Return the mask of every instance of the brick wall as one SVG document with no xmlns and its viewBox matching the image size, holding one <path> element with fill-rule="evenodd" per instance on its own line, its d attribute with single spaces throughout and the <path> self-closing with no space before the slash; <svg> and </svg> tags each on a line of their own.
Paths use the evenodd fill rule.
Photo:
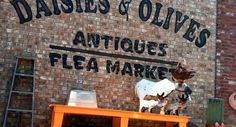
<svg viewBox="0 0 236 127">
<path fill-rule="evenodd" d="M 225 1 L 218 1 L 217 33 L 217 38 L 216 47 L 217 45 L 216 53 L 217 51 L 216 60 L 216 92 L 216 97 L 223 98 L 224 98 L 225 102 L 225 107 L 224 111 L 225 113 L 224 118 L 226 125 L 231 127 L 236 126 L 236 111 L 231 108 L 228 100 L 230 95 L 234 92 L 236 92 L 236 74 L 235 70 L 236 68 L 235 63 L 236 59 L 235 55 L 236 53 L 235 49 L 236 45 L 236 2 L 235 2 L 231 0 L 227 0 Z"/>
<path fill-rule="evenodd" d="M 61 14 L 56 15 L 51 1 L 46 2 L 53 15 L 44 17 L 44 12 L 41 12 L 41 18 L 36 18 L 36 5 L 35 1 L 28 1 L 32 11 L 33 19 L 22 24 L 19 23 L 19 19 L 15 10 L 8 0 L 1 0 L 0 7 L 0 66 L 0 120 L 2 120 L 5 106 L 13 71 L 16 56 L 30 55 L 36 57 L 36 62 L 35 115 L 35 127 L 44 127 L 49 126 L 51 114 L 48 105 L 53 103 L 60 104 L 66 104 L 70 89 L 95 90 L 97 94 L 98 106 L 102 108 L 117 109 L 134 111 L 138 111 L 138 99 L 135 95 L 134 90 L 135 83 L 143 78 L 147 78 L 151 80 L 158 81 L 164 76 L 170 78 L 170 70 L 176 67 L 171 62 L 178 62 L 181 58 L 185 58 L 191 67 L 197 71 L 196 75 L 191 79 L 185 82 L 193 89 L 192 101 L 188 103 L 188 114 L 192 117 L 191 122 L 201 127 L 206 122 L 205 117 L 205 113 L 207 105 L 207 99 L 214 96 L 215 62 L 216 1 L 212 0 L 197 1 L 181 0 L 177 1 L 167 0 L 152 0 L 152 9 L 150 17 L 146 19 L 147 15 L 144 13 L 143 17 L 139 17 L 139 6 L 142 0 L 134 1 L 130 4 L 128 22 L 126 16 L 119 13 L 119 1 L 113 0 L 109 0 L 110 4 L 110 9 L 108 13 L 102 15 L 98 5 L 96 13 L 88 13 L 84 12 L 78 13 L 75 8 L 71 13 L 63 12 L 60 5 Z M 110 35 L 112 38 L 107 48 L 103 39 L 98 47 L 88 46 L 93 44 L 87 42 L 86 46 L 80 41 L 74 37 L 82 32 L 87 40 L 87 33 L 95 33 L 99 36 L 105 38 Z M 157 47 L 148 51 L 148 45 L 144 52 L 138 53 L 136 47 L 129 48 L 129 44 L 134 45 L 136 40 L 145 40 L 145 44 L 156 45 Z M 204 29 L 210 30 L 211 35 L 207 39 L 206 44 L 202 47 L 194 43 Z M 180 13 L 189 17 L 179 30 L 175 29 L 176 13 Z M 166 25 L 158 26 L 158 22 L 164 20 L 169 9 L 169 13 L 173 12 L 170 22 L 169 29 Z M 116 75 L 108 65 L 113 64 L 120 61 L 120 69 Z M 192 26 L 193 34 L 185 35 L 192 23 L 199 23 L 199 29 L 196 24 Z M 117 50 L 116 43 L 119 38 L 122 39 L 126 38 L 124 46 L 120 46 L 121 40 Z M 159 19 L 154 18 L 156 10 L 162 5 Z M 80 60 L 82 64 L 75 67 L 74 59 Z M 135 67 L 146 71 L 141 73 L 135 72 Z M 159 73 L 152 75 L 150 71 L 155 68 Z M 83 10 L 85 7 L 85 3 L 83 0 L 81 4 Z M 127 43 L 127 38 L 131 39 L 132 43 Z M 63 47 L 61 49 L 53 49 L 57 46 Z M 99 4 L 99 1 L 95 0 L 95 5 Z M 143 12 L 147 12 L 146 11 L 146 4 Z M 105 53 L 109 55 L 100 56 Z M 140 60 L 133 60 L 138 57 Z M 83 53 L 82 51 L 75 49 L 83 49 Z M 55 57 L 57 61 L 53 61 Z M 83 67 L 80 70 L 79 66 Z M 124 58 L 122 56 L 129 56 Z M 110 54 L 116 54 L 115 56 Z"/>
</svg>

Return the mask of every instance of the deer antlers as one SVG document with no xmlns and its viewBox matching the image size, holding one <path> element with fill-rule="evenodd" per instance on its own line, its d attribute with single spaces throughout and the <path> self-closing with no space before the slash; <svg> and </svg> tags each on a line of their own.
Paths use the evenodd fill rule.
<svg viewBox="0 0 236 127">
<path fill-rule="evenodd" d="M 189 95 L 188 97 L 188 94 L 184 94 L 183 93 L 181 98 L 178 94 L 178 98 L 179 98 L 181 103 L 185 103 L 188 99 Z M 186 97 L 184 96 L 186 95 Z"/>
<path fill-rule="evenodd" d="M 161 95 L 157 94 L 157 98 L 160 100 L 163 100 L 164 99 L 171 94 L 174 90 L 173 89 L 170 93 L 165 96 L 164 95 L 164 91 Z"/>
<path fill-rule="evenodd" d="M 183 80 L 181 81 L 186 80 L 192 78 L 194 75 L 195 71 L 191 69 L 189 71 L 189 66 L 186 61 L 187 60 L 183 59 L 182 62 L 179 62 L 176 67 L 176 69 L 173 73 L 172 71 L 172 75 L 175 79 L 179 80 Z"/>
<path fill-rule="evenodd" d="M 162 100 L 166 97 L 168 96 L 165 96 L 164 98 L 164 91 L 161 95 L 157 94 L 157 98 L 160 100 Z"/>
<path fill-rule="evenodd" d="M 147 95 L 144 97 L 144 100 L 153 100 L 157 101 L 158 100 L 162 100 L 168 96 L 169 95 L 164 96 L 164 91 L 161 95 L 157 94 L 157 96 Z"/>
</svg>

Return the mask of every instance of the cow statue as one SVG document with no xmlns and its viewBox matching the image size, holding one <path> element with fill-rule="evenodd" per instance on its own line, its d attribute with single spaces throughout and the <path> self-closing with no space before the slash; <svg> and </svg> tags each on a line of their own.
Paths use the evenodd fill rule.
<svg viewBox="0 0 236 127">
<path fill-rule="evenodd" d="M 135 92 L 139 99 L 139 112 L 143 112 L 146 110 L 151 113 L 151 109 L 156 106 L 161 107 L 161 109 L 160 114 L 168 114 L 173 111 L 173 114 L 178 115 L 179 109 L 184 108 L 184 104 L 185 104 L 187 100 L 191 100 L 190 93 L 191 95 L 192 91 L 189 87 L 184 81 L 193 77 L 195 72 L 196 71 L 190 70 L 189 71 L 188 66 L 185 60 L 183 60 L 183 61 L 178 63 L 176 67 L 175 71 L 172 72 L 172 80 L 166 79 L 160 80 L 162 81 L 156 82 L 150 81 L 146 79 L 143 79 L 136 84 L 135 88 Z M 169 97 L 169 95 L 171 96 L 173 97 Z M 173 93 L 178 93 L 176 94 Z M 174 100 L 175 102 L 172 101 Z"/>
</svg>

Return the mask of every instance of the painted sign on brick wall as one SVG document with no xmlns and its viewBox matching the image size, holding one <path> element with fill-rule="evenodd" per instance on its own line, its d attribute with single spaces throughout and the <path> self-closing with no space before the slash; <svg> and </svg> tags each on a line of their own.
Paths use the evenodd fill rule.
<svg viewBox="0 0 236 127">
<path fill-rule="evenodd" d="M 193 1 L 183 0 L 117 0 L 21 0 L 12 0 L 10 1 L 0 1 L 0 8 L 1 12 L 0 17 L 1 48 L 0 53 L 5 54 L 0 56 L 0 60 L 3 64 L 0 77 L 2 79 L 7 79 L 12 76 L 10 71 L 14 65 L 13 56 L 28 53 L 33 54 L 36 58 L 36 92 L 35 97 L 37 101 L 35 105 L 36 111 L 35 126 L 50 126 L 46 121 L 50 121 L 48 109 L 48 105 L 54 103 L 61 104 L 65 104 L 67 98 L 71 89 L 92 90 L 97 92 L 98 108 L 105 108 L 134 111 L 138 111 L 138 99 L 134 91 L 134 87 L 137 82 L 144 78 L 157 82 L 164 78 L 171 79 L 171 73 L 176 66 L 179 59 L 184 58 L 188 61 L 190 67 L 196 70 L 196 75 L 191 79 L 186 82 L 193 91 L 188 109 L 192 121 L 200 126 L 205 122 L 203 115 L 207 106 L 206 100 L 214 95 L 215 59 L 215 54 L 216 0 Z M 8 80 L 0 80 L 2 88 L 7 88 Z M 0 90 L 1 97 L 5 96 L 6 90 Z M 5 104 L 4 99 L 0 99 L 2 104 Z"/>
<path fill-rule="evenodd" d="M 195 41 L 194 42 L 197 47 L 202 47 L 206 44 L 207 40 L 210 36 L 210 31 L 206 28 L 202 29 L 199 34 L 200 35 L 195 35 L 195 31 L 199 30 L 201 26 L 201 24 L 195 20 L 194 19 L 190 19 L 188 15 L 183 16 L 183 12 L 177 11 L 174 8 L 170 7 L 167 8 L 167 14 L 163 20 L 159 17 L 161 14 L 163 5 L 162 4 L 158 2 L 154 4 L 152 4 L 150 0 L 142 0 L 139 5 L 138 12 L 139 10 L 139 17 L 142 21 L 146 21 L 150 19 L 152 15 L 151 15 L 153 10 L 155 14 L 151 23 L 155 25 L 164 29 L 169 29 L 170 20 L 175 17 L 172 16 L 175 11 L 176 15 L 175 20 L 175 25 L 174 32 L 177 33 L 181 28 L 186 21 L 186 20 L 190 20 L 190 23 L 188 28 L 183 36 L 186 39 L 191 42 Z M 42 0 L 36 0 L 36 5 L 37 10 L 36 14 L 36 18 L 40 18 L 43 16 L 40 14 L 44 13 L 44 16 L 51 16 L 54 12 L 55 15 L 60 15 L 62 10 L 65 13 L 71 13 L 75 10 L 78 13 L 97 13 L 98 10 L 101 14 L 105 14 L 109 13 L 110 7 L 111 6 L 109 1 L 107 0 L 99 0 L 99 4 L 98 5 L 94 5 L 94 0 L 85 0 L 85 7 L 84 11 L 82 8 L 81 1 L 80 0 L 76 1 L 76 2 L 75 6 L 71 0 L 64 1 L 64 0 L 61 1 L 61 9 L 60 11 L 58 4 L 56 0 L 52 0 L 53 6 L 53 13 L 52 12 L 48 5 Z M 31 9 L 31 8 L 28 3 L 24 0 L 12 0 L 11 3 L 15 9 L 17 13 L 20 20 L 20 23 L 24 23 L 28 22 L 32 20 L 33 16 Z M 130 3 L 131 5 L 131 1 L 124 2 L 124 0 L 122 0 L 120 4 L 119 5 L 119 10 L 120 14 L 124 15 L 127 14 L 128 16 L 128 8 Z M 24 16 L 24 15 L 21 8 L 20 9 L 20 5 L 24 7 L 24 9 L 26 12 L 27 16 Z M 122 11 L 121 4 L 125 9 L 125 11 Z M 153 8 L 153 7 L 157 8 L 154 11 Z"/>
<path fill-rule="evenodd" d="M 75 36 L 71 45 L 65 46 L 54 45 L 50 45 L 50 48 L 56 50 L 62 50 L 72 52 L 78 52 L 82 53 L 96 55 L 90 58 L 86 58 L 80 55 L 74 55 L 72 59 L 73 59 L 73 65 L 68 65 L 67 60 L 68 54 L 49 53 L 51 66 L 55 66 L 55 62 L 58 62 L 58 60 L 62 60 L 63 68 L 69 69 L 73 68 L 79 70 L 86 68 L 87 71 L 99 72 L 99 66 L 95 58 L 101 56 L 117 58 L 151 62 L 165 64 L 176 65 L 177 62 L 173 61 L 166 61 L 159 59 L 146 58 L 137 56 L 142 55 L 145 53 L 151 57 L 165 57 L 168 52 L 165 50 L 168 48 L 168 44 L 164 42 L 156 42 L 144 40 L 135 39 L 133 40 L 127 37 L 116 37 L 109 35 L 102 35 L 95 33 L 85 33 L 82 31 L 78 31 Z M 169 29 L 171 19 L 175 18 L 175 22 L 173 32 L 176 33 L 180 30 L 184 23 L 188 20 L 190 21 L 189 25 L 182 36 L 185 39 L 193 43 L 199 48 L 203 47 L 207 42 L 207 40 L 210 36 L 210 31 L 206 28 L 199 30 L 200 27 L 202 27 L 199 22 L 194 19 L 190 19 L 188 15 L 183 15 L 183 13 L 174 9 L 175 8 L 169 7 L 167 9 L 167 14 L 164 18 L 160 18 L 162 11 L 163 4 L 159 3 L 153 3 L 149 0 L 143 0 L 139 3 L 138 12 L 140 20 L 144 21 L 152 20 L 151 23 L 155 26 L 165 29 Z M 53 8 L 50 9 L 48 5 L 42 0 L 37 0 L 35 5 L 37 9 L 36 14 L 36 18 L 41 18 L 43 13 L 45 17 L 46 16 L 56 15 L 60 15 L 62 10 L 65 13 L 72 13 L 74 10 L 78 13 L 98 13 L 97 10 L 102 14 L 108 14 L 111 6 L 119 6 L 119 11 L 121 15 L 127 15 L 126 19 L 128 23 L 128 14 L 129 6 L 132 1 L 126 1 L 122 0 L 119 5 L 111 5 L 108 0 L 100 0 L 97 6 L 93 0 L 85 0 L 84 7 L 85 8 L 83 11 L 81 1 L 76 1 L 75 4 L 70 0 L 68 1 L 61 1 L 61 10 L 59 7 L 57 1 L 53 0 Z M 170 68 L 159 66 L 141 65 L 143 64 L 136 63 L 132 65 L 128 62 L 125 62 L 123 66 L 120 65 L 120 61 L 113 61 L 107 58 L 106 63 L 106 70 L 108 74 L 113 72 L 117 74 L 120 73 L 124 75 L 134 76 L 143 78 L 162 79 L 166 78 L 165 73 L 170 73 L 176 68 Z M 19 18 L 21 24 L 26 23 L 32 20 L 33 16 L 31 6 L 24 0 L 14 0 L 10 2 L 14 6 Z M 121 50 L 120 54 L 107 53 L 115 50 Z M 27 16 L 24 16 L 22 9 L 19 5 L 23 6 L 26 12 Z M 88 61 L 85 66 L 82 66 L 82 62 Z M 95 51 L 98 49 L 103 50 L 103 52 L 99 51 Z M 153 18 L 151 18 L 153 12 L 155 12 Z M 133 55 L 126 55 L 126 53 L 130 53 Z M 87 47 L 92 49 L 86 50 Z M 157 73 L 158 71 L 158 76 L 153 73 Z M 196 31 L 200 31 L 197 33 L 196 35 Z M 173 15 L 175 12 L 175 17 Z M 120 55 L 123 53 L 125 55 Z"/>
</svg>

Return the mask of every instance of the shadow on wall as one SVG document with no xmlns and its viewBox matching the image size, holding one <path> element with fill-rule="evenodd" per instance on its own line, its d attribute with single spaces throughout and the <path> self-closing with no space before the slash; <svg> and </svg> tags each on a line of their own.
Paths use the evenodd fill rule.
<svg viewBox="0 0 236 127">
<path fill-rule="evenodd" d="M 198 126 L 191 122 L 188 122 L 187 125 L 187 127 L 198 127 Z M 177 126 L 176 125 L 176 127 L 177 127 Z"/>
</svg>

